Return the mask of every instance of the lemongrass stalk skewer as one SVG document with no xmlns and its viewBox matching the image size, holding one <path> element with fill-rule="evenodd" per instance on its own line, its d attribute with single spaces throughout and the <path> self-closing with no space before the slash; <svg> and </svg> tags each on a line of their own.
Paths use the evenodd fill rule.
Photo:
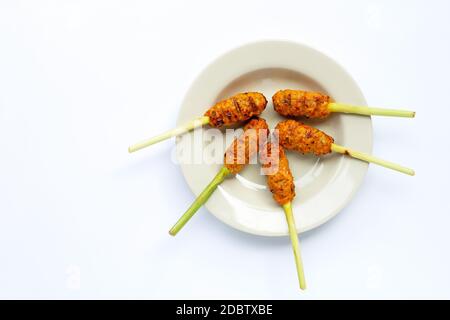
<svg viewBox="0 0 450 320">
<path fill-rule="evenodd" d="M 407 110 L 388 109 L 353 105 L 345 103 L 332 102 L 331 97 L 323 93 L 311 91 L 297 90 L 285 89 L 287 90 L 280 90 L 274 94 L 272 98 L 275 111 L 284 116 L 297 117 L 305 117 L 313 119 L 322 119 L 328 117 L 330 113 L 337 112 L 364 115 L 373 115 L 397 117 L 404 117 L 411 118 L 415 117 L 415 112 Z"/>
<path fill-rule="evenodd" d="M 325 155 L 334 152 L 350 156 L 357 159 L 376 164 L 406 174 L 413 176 L 415 174 L 414 170 L 389 161 L 384 160 L 371 155 L 348 148 L 334 143 L 333 137 L 318 129 L 307 125 L 295 120 L 284 120 L 277 124 L 276 128 L 276 132 L 279 138 L 280 145 L 284 147 L 285 149 L 299 152 L 303 154 L 313 153 L 318 156 Z"/>
<path fill-rule="evenodd" d="M 194 129 L 202 126 L 208 124 L 210 120 L 206 115 L 202 117 L 198 118 L 187 123 L 174 129 L 165 132 L 161 134 L 146 140 L 142 141 L 130 146 L 128 149 L 129 153 L 131 153 L 152 145 L 175 136 L 177 136 L 190 131 Z"/>
<path fill-rule="evenodd" d="M 172 228 L 170 229 L 169 234 L 176 235 L 198 210 L 208 200 L 219 184 L 223 182 L 228 175 L 239 173 L 249 162 L 252 157 L 258 153 L 260 143 L 264 144 L 269 133 L 267 124 L 265 120 L 261 118 L 253 118 L 245 125 L 243 134 L 238 138 L 234 139 L 233 143 L 227 148 L 224 157 L 224 165 L 219 171 L 213 179 L 200 194 L 193 203 Z"/>
<path fill-rule="evenodd" d="M 381 159 L 365 153 L 353 150 L 343 146 L 338 145 L 333 143 L 331 146 L 331 150 L 338 153 L 347 155 L 354 158 L 371 163 L 373 163 L 393 170 L 412 176 L 416 175 L 413 169 L 405 167 L 395 163 Z"/>
<path fill-rule="evenodd" d="M 167 139 L 187 132 L 204 125 L 209 124 L 210 126 L 218 128 L 225 125 L 229 125 L 248 120 L 261 114 L 267 105 L 267 101 L 263 94 L 256 92 L 247 92 L 245 93 L 240 93 L 219 102 L 207 110 L 203 116 L 195 119 L 181 126 L 163 133 L 154 137 L 140 142 L 130 146 L 127 150 L 131 153 Z"/>
<path fill-rule="evenodd" d="M 185 213 L 184 213 L 172 228 L 170 229 L 169 234 L 175 236 L 192 217 L 198 210 L 204 204 L 205 204 L 210 197 L 216 189 L 218 185 L 222 183 L 225 179 L 225 178 L 232 173 L 224 166 L 220 170 L 214 178 L 205 188 L 195 200 Z"/>
<path fill-rule="evenodd" d="M 346 104 L 333 102 L 328 104 L 328 108 L 330 112 L 337 112 L 354 114 L 367 115 L 387 116 L 394 117 L 398 117 L 415 118 L 415 112 L 408 110 L 390 109 L 380 108 L 361 106 L 357 106 Z"/>
<path fill-rule="evenodd" d="M 282 206 L 285 214 L 288 226 L 290 238 L 292 243 L 296 266 L 299 283 L 300 289 L 305 290 L 306 288 L 306 283 L 304 273 L 303 264 L 301 256 L 300 247 L 296 228 L 295 223 L 294 217 L 293 215 L 291 201 Z"/>
</svg>

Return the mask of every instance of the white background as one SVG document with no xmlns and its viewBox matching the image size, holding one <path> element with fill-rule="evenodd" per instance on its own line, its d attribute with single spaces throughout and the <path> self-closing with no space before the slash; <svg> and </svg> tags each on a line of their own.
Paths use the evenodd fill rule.
<svg viewBox="0 0 450 320">
<path fill-rule="evenodd" d="M 444 1 L 129 1 L 0 1 L 0 298 L 436 298 L 450 298 L 450 261 L 449 148 L 450 2 Z M 335 59 L 351 74 L 360 86 L 370 105 L 413 109 L 417 111 L 416 119 L 374 118 L 374 153 L 414 168 L 417 175 L 410 178 L 372 165 L 359 192 L 349 206 L 330 222 L 301 237 L 308 287 L 305 293 L 298 290 L 294 263 L 289 238 L 263 238 L 234 231 L 202 209 L 175 239 L 166 232 L 193 199 L 178 167 L 169 161 L 174 141 L 169 141 L 132 155 L 127 154 L 127 146 L 131 143 L 174 126 L 180 101 L 195 76 L 218 55 L 247 42 L 263 39 L 287 39 L 310 45 Z"/>
</svg>

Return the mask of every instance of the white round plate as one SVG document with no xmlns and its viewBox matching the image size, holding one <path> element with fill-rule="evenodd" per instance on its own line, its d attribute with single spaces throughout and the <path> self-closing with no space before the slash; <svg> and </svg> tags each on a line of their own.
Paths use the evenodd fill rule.
<svg viewBox="0 0 450 320">
<path fill-rule="evenodd" d="M 182 104 L 178 119 L 178 125 L 201 116 L 211 106 L 218 101 L 240 92 L 253 91 L 263 92 L 269 102 L 261 117 L 267 120 L 271 129 L 283 118 L 274 112 L 271 97 L 277 90 L 289 88 L 320 91 L 331 96 L 335 101 L 358 105 L 366 105 L 365 99 L 356 83 L 343 68 L 330 58 L 311 48 L 300 44 L 284 41 L 264 41 L 248 44 L 228 52 L 210 64 L 198 77 L 188 91 Z M 294 176 L 297 196 L 292 203 L 298 232 L 303 232 L 314 228 L 324 223 L 337 214 L 351 199 L 362 182 L 368 167 L 367 163 L 336 154 L 331 154 L 320 158 L 288 152 L 289 163 Z M 237 176 L 226 179 L 213 194 L 206 204 L 206 208 L 223 222 L 237 229 L 254 234 L 268 236 L 280 236 L 289 234 L 282 208 L 273 200 L 272 195 L 266 186 L 266 177 L 260 174 L 259 164 L 250 164 Z M 325 120 L 305 121 L 333 136 L 336 143 L 365 152 L 372 152 L 372 126 L 370 117 L 344 114 L 334 114 Z M 189 186 L 195 195 L 199 194 L 220 169 L 221 165 L 204 163 L 196 164 L 180 163 L 183 174 Z M 193 146 L 193 154 L 202 155 L 202 145 Z M 207 133 L 207 125 L 203 130 Z"/>
</svg>

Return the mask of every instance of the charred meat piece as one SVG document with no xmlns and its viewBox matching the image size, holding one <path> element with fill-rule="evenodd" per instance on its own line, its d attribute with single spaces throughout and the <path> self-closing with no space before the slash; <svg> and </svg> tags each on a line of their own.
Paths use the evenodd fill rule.
<svg viewBox="0 0 450 320">
<path fill-rule="evenodd" d="M 248 92 L 246 93 L 240 93 L 232 97 L 219 102 L 209 109 L 204 115 L 205 116 L 209 117 L 209 124 L 214 127 L 220 127 L 224 125 L 228 125 L 247 120 L 254 116 L 257 116 L 261 114 L 267 105 L 267 100 L 263 94 L 256 92 Z"/>
<path fill-rule="evenodd" d="M 272 143 L 268 143 L 260 153 L 260 160 L 267 176 L 267 181 L 269 188 L 273 195 L 274 200 L 281 205 L 283 205 L 291 201 L 295 196 L 295 189 L 294 180 L 289 167 L 289 163 L 282 146 L 277 146 Z"/>
<path fill-rule="evenodd" d="M 317 129 L 304 124 L 298 121 L 292 120 L 286 120 L 281 122 L 277 125 L 275 134 L 277 134 L 279 140 L 279 144 L 287 150 L 293 150 L 304 154 L 313 153 L 318 156 L 330 153 L 332 145 L 335 141 L 332 137 Z"/>
<path fill-rule="evenodd" d="M 326 118 L 330 113 L 328 106 L 330 100 L 329 96 L 316 92 L 311 92 L 299 90 L 291 90 L 281 90 L 275 93 L 272 98 L 275 111 L 281 115 L 296 117 L 301 116 L 309 118 Z"/>
<path fill-rule="evenodd" d="M 258 153 L 260 145 L 265 145 L 267 137 L 269 133 L 269 129 L 265 120 L 261 118 L 253 118 L 244 126 L 244 132 L 240 137 L 236 138 L 226 151 L 224 157 L 224 165 L 231 173 L 235 174 L 241 171 L 245 165 L 249 163 L 251 158 Z"/>
</svg>

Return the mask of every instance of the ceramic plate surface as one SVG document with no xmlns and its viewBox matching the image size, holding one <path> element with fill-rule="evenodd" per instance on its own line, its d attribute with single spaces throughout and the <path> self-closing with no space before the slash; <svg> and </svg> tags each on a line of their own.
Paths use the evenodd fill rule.
<svg viewBox="0 0 450 320">
<path fill-rule="evenodd" d="M 283 118 L 274 111 L 271 98 L 276 91 L 282 89 L 298 89 L 319 91 L 330 95 L 334 101 L 366 106 L 366 102 L 358 86 L 345 70 L 329 57 L 309 47 L 295 43 L 283 41 L 264 41 L 244 45 L 225 54 L 210 64 L 197 78 L 188 91 L 182 104 L 177 123 L 182 124 L 200 116 L 211 106 L 220 100 L 240 92 L 255 91 L 263 93 L 269 102 L 261 117 L 267 120 L 272 130 Z M 303 232 L 314 228 L 324 223 L 337 214 L 351 199 L 359 187 L 368 169 L 367 163 L 341 155 L 331 154 L 320 158 L 313 156 L 288 152 L 288 157 L 295 182 L 297 196 L 292 203 L 298 232 Z M 213 194 L 206 204 L 207 210 L 225 223 L 240 230 L 254 234 L 268 236 L 288 235 L 288 229 L 282 209 L 274 200 L 266 185 L 266 177 L 260 174 L 259 164 L 250 164 L 237 176 L 226 179 Z M 372 153 L 372 126 L 370 117 L 344 114 L 332 114 L 329 118 L 322 120 L 301 120 L 322 130 L 334 137 L 336 143 L 365 152 Z M 190 164 L 180 158 L 180 167 L 189 186 L 195 195 L 199 194 L 220 169 L 221 164 L 202 163 Z M 203 149 L 211 138 L 208 134 L 208 125 L 202 129 L 204 144 L 192 145 L 192 154 L 202 157 Z M 192 138 L 195 133 L 191 132 L 187 138 Z M 177 148 L 183 143 L 178 139 Z M 202 218 L 196 215 L 193 220 Z"/>
</svg>

